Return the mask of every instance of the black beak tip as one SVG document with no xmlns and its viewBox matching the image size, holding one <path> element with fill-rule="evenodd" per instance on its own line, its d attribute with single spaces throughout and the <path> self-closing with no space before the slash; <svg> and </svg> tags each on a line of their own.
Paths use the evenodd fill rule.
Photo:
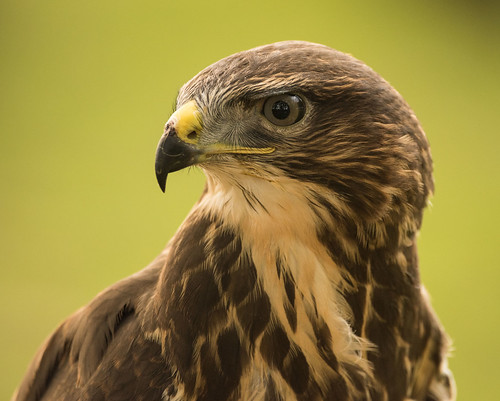
<svg viewBox="0 0 500 401">
<path fill-rule="evenodd" d="M 168 174 L 167 172 L 162 170 L 163 169 L 156 169 L 156 175 L 157 181 L 163 193 L 165 193 L 166 185 L 167 178 Z"/>
</svg>

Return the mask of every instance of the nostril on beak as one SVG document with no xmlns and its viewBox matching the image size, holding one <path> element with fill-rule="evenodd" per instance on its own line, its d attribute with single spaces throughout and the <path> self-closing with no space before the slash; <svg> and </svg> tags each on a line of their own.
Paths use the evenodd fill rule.
<svg viewBox="0 0 500 401">
<path fill-rule="evenodd" d="M 164 134 L 172 135 L 176 135 L 176 131 L 175 128 L 171 122 L 170 122 L 166 124 L 164 130 Z"/>
</svg>

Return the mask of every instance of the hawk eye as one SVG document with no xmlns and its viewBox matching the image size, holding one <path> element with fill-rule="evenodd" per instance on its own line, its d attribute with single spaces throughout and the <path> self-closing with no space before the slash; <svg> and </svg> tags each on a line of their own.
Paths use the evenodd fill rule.
<svg viewBox="0 0 500 401">
<path fill-rule="evenodd" d="M 302 119 L 305 113 L 305 105 L 303 101 L 299 96 L 292 94 L 284 94 L 280 95 L 272 96 L 265 100 L 262 113 L 273 124 L 281 126 L 288 126 L 296 123 Z"/>
</svg>

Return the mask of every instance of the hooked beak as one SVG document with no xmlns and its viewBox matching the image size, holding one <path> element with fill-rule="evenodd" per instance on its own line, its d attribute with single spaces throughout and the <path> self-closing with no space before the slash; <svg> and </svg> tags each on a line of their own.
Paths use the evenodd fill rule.
<svg viewBox="0 0 500 401">
<path fill-rule="evenodd" d="M 197 145 L 199 134 L 202 128 L 201 121 L 201 115 L 195 102 L 189 101 L 181 107 L 171 116 L 166 125 L 164 133 L 159 142 L 156 153 L 155 164 L 156 177 L 161 190 L 165 193 L 166 181 L 169 173 L 185 168 L 198 162 L 203 153 Z"/>
<path fill-rule="evenodd" d="M 155 165 L 156 176 L 159 186 L 164 193 L 165 191 L 167 177 L 170 172 L 174 172 L 194 164 L 197 162 L 197 158 L 203 153 L 193 145 L 185 142 L 179 138 L 174 127 L 165 128 L 165 132 L 159 142 L 156 152 Z"/>
</svg>

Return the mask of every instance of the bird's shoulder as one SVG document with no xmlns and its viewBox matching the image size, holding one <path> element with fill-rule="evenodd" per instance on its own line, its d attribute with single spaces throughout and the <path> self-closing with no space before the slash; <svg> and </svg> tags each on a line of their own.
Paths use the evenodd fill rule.
<svg viewBox="0 0 500 401">
<path fill-rule="evenodd" d="M 165 254 L 162 254 L 146 268 L 137 273 L 118 282 L 99 293 L 91 302 L 77 311 L 65 320 L 59 326 L 44 342 L 33 359 L 13 400 L 32 400 L 57 398 L 58 393 L 62 394 L 71 386 L 79 388 L 82 399 L 86 399 L 83 393 L 96 385 L 103 387 L 107 383 L 96 383 L 102 378 L 115 376 L 113 381 L 138 372 L 125 365 L 134 359 L 134 353 L 144 353 L 136 356 L 138 360 L 154 361 L 156 355 L 161 355 L 161 346 L 139 335 L 141 330 L 140 315 L 147 308 L 148 300 L 154 292 L 161 270 L 165 263 Z M 140 340 L 148 344 L 139 344 Z"/>
</svg>

